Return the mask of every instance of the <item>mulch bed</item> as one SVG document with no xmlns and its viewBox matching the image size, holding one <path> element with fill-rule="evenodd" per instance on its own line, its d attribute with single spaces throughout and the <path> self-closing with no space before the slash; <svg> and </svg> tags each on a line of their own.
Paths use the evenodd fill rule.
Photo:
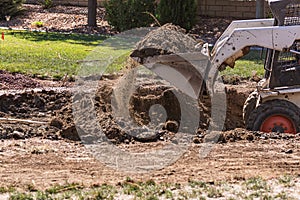
<svg viewBox="0 0 300 200">
<path fill-rule="evenodd" d="M 97 12 L 97 28 L 92 28 L 87 26 L 87 15 L 88 11 L 87 7 L 65 6 L 56 6 L 49 9 L 45 9 L 40 5 L 24 4 L 24 8 L 25 10 L 22 15 L 17 16 L 11 18 L 9 22 L 7 22 L 4 20 L 0 20 L 0 26 L 4 27 L 8 26 L 12 28 L 29 29 L 60 32 L 77 33 L 96 34 L 100 34 L 111 35 L 116 33 L 108 23 L 105 18 L 105 9 L 101 7 L 98 7 Z M 191 34 L 195 34 L 198 38 L 212 44 L 216 42 L 217 39 L 222 33 L 230 23 L 233 19 L 215 18 L 211 18 L 202 16 L 198 21 L 198 23 L 190 32 Z M 36 27 L 33 23 L 38 21 L 43 22 L 44 25 L 41 27 Z"/>
</svg>

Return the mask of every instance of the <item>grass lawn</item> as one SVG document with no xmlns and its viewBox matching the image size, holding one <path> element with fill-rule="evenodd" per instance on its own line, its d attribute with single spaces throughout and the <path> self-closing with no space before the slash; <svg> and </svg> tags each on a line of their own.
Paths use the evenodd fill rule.
<svg viewBox="0 0 300 200">
<path fill-rule="evenodd" d="M 19 72 L 27 74 L 36 75 L 40 77 L 50 77 L 59 79 L 66 74 L 71 75 L 75 75 L 83 72 L 79 70 L 82 66 L 88 73 L 93 73 L 93 68 L 97 68 L 102 67 L 113 60 L 109 68 L 104 69 L 108 73 L 117 71 L 122 68 L 131 49 L 122 46 L 123 44 L 117 44 L 118 40 L 114 44 L 114 40 L 104 36 L 73 34 L 50 33 L 40 32 L 19 31 L 5 30 L 0 29 L 0 33 L 4 31 L 5 37 L 5 41 L 0 40 L 0 69 L 12 72 Z M 228 75 L 238 75 L 242 77 L 250 77 L 255 70 L 259 76 L 263 76 L 263 63 L 260 58 L 259 51 L 254 51 L 242 59 L 236 62 L 236 67 L 233 69 L 227 69 L 221 74 Z M 92 62 L 85 62 L 88 60 Z"/>
<path fill-rule="evenodd" d="M 114 64 L 114 68 L 119 69 L 121 64 L 124 60 L 123 54 L 127 52 L 123 49 L 118 50 L 105 46 L 98 46 L 109 37 L 104 36 L 73 34 L 47 33 L 43 32 L 14 31 L 9 30 L 0 30 L 0 32 L 4 32 L 5 36 L 5 40 L 0 42 L 0 57 L 1 61 L 0 65 L 0 69 L 12 72 L 19 72 L 27 74 L 36 75 L 43 77 L 62 78 L 65 74 L 74 75 L 79 71 L 81 60 L 86 60 L 91 53 L 96 49 L 100 52 L 106 52 L 105 55 L 109 54 L 115 57 L 121 56 L 123 59 L 117 59 Z M 102 56 L 99 52 L 98 58 Z"/>
<path fill-rule="evenodd" d="M 78 183 L 67 183 L 63 185 L 55 185 L 45 190 L 39 190 L 35 188 L 35 185 L 29 184 L 27 189 L 24 191 L 18 191 L 18 189 L 13 187 L 0 187 L 0 197 L 6 197 L 5 199 L 28 200 L 38 199 L 43 200 L 66 199 L 105 199 L 109 200 L 114 199 L 125 199 L 148 200 L 171 199 L 180 199 L 184 200 L 189 199 L 198 199 L 202 200 L 209 199 L 226 199 L 230 200 L 241 199 L 267 199 L 265 200 L 285 199 L 296 200 L 300 196 L 296 193 L 299 188 L 299 177 L 287 175 L 283 175 L 280 177 L 268 180 L 258 177 L 254 177 L 241 181 L 228 182 L 226 181 L 218 181 L 207 183 L 207 182 L 191 180 L 187 183 L 157 183 L 152 180 L 141 182 L 135 181 L 129 178 L 130 177 L 116 185 L 112 185 L 104 184 L 96 186 L 88 187 Z"/>
<path fill-rule="evenodd" d="M 235 75 L 239 76 L 243 78 L 248 78 L 254 75 L 255 74 L 260 77 L 262 77 L 264 74 L 264 55 L 266 54 L 261 52 L 263 51 L 259 50 L 251 50 L 250 53 L 239 60 L 236 61 L 236 64 L 234 68 L 232 69 L 229 67 L 228 67 L 222 72 L 221 73 L 222 75 L 235 76 Z"/>
</svg>

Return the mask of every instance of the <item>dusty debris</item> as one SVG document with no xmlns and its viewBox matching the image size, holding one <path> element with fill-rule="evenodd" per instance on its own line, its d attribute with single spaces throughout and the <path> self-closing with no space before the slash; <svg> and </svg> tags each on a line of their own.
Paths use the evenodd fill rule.
<svg viewBox="0 0 300 200">
<path fill-rule="evenodd" d="M 141 59 L 158 55 L 162 55 L 182 53 L 197 52 L 201 51 L 201 46 L 195 46 L 199 43 L 191 37 L 189 35 L 185 34 L 185 30 L 177 26 L 171 24 L 167 24 L 157 29 L 150 32 L 137 44 L 135 50 L 132 52 L 131 57 L 135 57 Z"/>
</svg>

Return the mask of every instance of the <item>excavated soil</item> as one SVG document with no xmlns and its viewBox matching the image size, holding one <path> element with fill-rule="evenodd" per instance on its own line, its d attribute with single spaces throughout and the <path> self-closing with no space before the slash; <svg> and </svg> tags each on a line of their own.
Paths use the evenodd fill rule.
<svg viewBox="0 0 300 200">
<path fill-rule="evenodd" d="M 72 88 L 46 88 L 39 90 L 22 88 L 25 90 L 3 91 L 0 97 L 0 117 L 7 118 L 30 120 L 41 122 L 45 122 L 42 126 L 38 123 L 29 123 L 23 122 L 22 126 L 18 123 L 13 124 L 4 121 L 0 126 L 2 131 L 0 137 L 4 139 L 11 138 L 28 138 L 38 136 L 42 136 L 48 138 L 67 138 L 73 140 L 79 140 L 74 123 L 72 105 L 82 101 L 85 97 L 85 94 L 74 96 L 72 92 Z M 150 120 L 148 111 L 152 105 L 159 104 L 163 106 L 167 112 L 167 118 L 160 131 L 165 132 L 177 132 L 176 124 L 180 123 L 180 106 L 174 92 L 179 91 L 168 85 L 161 84 L 146 78 L 133 95 L 130 100 L 130 112 L 136 123 L 141 126 L 149 124 Z M 98 89 L 94 100 L 95 108 L 98 114 L 99 122 L 104 130 L 108 138 L 117 143 L 123 142 L 126 140 L 140 140 L 124 134 L 123 128 L 116 121 L 112 112 L 111 103 L 114 87 L 118 83 L 118 79 L 108 80 L 110 79 L 100 80 Z M 253 87 L 255 83 L 246 82 L 236 86 L 228 85 L 227 93 L 228 107 L 224 130 L 231 130 L 244 127 L 242 116 L 242 106 L 249 93 L 254 89 Z M 210 101 L 204 102 L 199 102 L 199 111 L 200 117 L 198 135 L 208 128 L 210 112 Z M 154 140 L 159 139 L 160 133 Z M 252 84 L 252 88 L 247 87 Z M 147 137 L 143 140 L 147 141 Z"/>
<path fill-rule="evenodd" d="M 113 93 L 121 77 L 106 77 L 99 81 L 97 90 L 92 97 L 85 93 L 74 95 L 77 88 L 69 87 L 60 87 L 63 83 L 39 80 L 17 74 L 11 74 L 1 71 L 0 112 L 0 186 L 15 187 L 25 189 L 30 186 L 39 189 L 44 189 L 57 184 L 62 184 L 75 182 L 90 186 L 106 183 L 116 184 L 130 177 L 136 180 L 146 180 L 150 179 L 160 182 L 184 183 L 190 180 L 201 180 L 210 182 L 227 180 L 236 181 L 259 175 L 264 178 L 272 178 L 287 174 L 293 174 L 299 176 L 300 154 L 299 135 L 275 134 L 267 134 L 245 130 L 242 118 L 242 110 L 243 104 L 248 95 L 255 89 L 256 82 L 237 80 L 234 85 L 226 84 L 227 104 L 227 112 L 223 131 L 215 133 L 214 137 L 218 138 L 217 142 L 204 158 L 200 156 L 203 149 L 207 147 L 213 139 L 205 133 L 210 121 L 210 99 L 197 102 L 200 117 L 198 128 L 193 134 L 193 139 L 184 155 L 173 163 L 160 170 L 144 173 L 126 172 L 122 171 L 122 166 L 117 170 L 108 167 L 94 158 L 84 145 L 88 138 L 92 143 L 95 139 L 96 134 L 100 130 L 90 126 L 86 118 L 79 118 L 77 122 L 84 125 L 79 129 L 75 127 L 73 111 L 74 106 L 85 111 L 89 117 L 89 105 L 91 101 L 97 114 L 96 120 L 108 139 L 119 148 L 125 151 L 143 152 L 162 147 L 169 143 L 178 132 L 180 124 L 180 106 L 174 95 L 177 90 L 170 86 L 147 77 L 136 87 L 134 92 L 129 98 L 129 104 L 128 111 L 135 124 L 139 125 L 144 132 L 149 133 L 147 126 L 151 125 L 150 119 L 164 119 L 156 113 L 150 113 L 149 109 L 154 105 L 160 104 L 165 108 L 167 115 L 165 121 L 157 120 L 161 123 L 153 133 L 144 135 L 142 131 L 135 134 L 127 134 L 136 131 L 124 118 L 116 118 L 113 111 L 112 99 L 119 99 Z M 68 23 L 65 16 L 58 15 L 59 6 L 49 11 L 36 10 L 40 13 L 47 12 L 45 16 L 62 16 L 59 21 L 64 21 L 68 32 L 76 30 L 77 25 Z M 30 25 L 32 21 L 27 20 L 34 15 L 35 6 L 30 6 L 30 11 L 21 18 L 11 21 L 10 25 L 18 27 L 22 24 Z M 83 23 L 82 13 L 71 7 L 75 14 L 70 13 L 76 23 Z M 217 36 L 223 29 L 215 29 L 206 32 L 211 41 L 215 41 Z M 56 29 L 57 17 L 53 17 L 54 21 L 49 20 L 48 28 Z M 79 31 L 86 32 L 85 27 L 78 27 Z M 79 138 L 78 132 L 86 138 Z M 99 30 L 108 33 L 107 29 Z"/>
<path fill-rule="evenodd" d="M 94 158 L 79 140 L 72 113 L 72 101 L 76 102 L 71 88 L 59 88 L 55 90 L 15 91 L 11 93 L 7 90 L 0 95 L 0 101 L 1 117 L 21 120 L 25 121 L 6 121 L 2 119 L 0 127 L 1 144 L 0 149 L 0 166 L 1 186 L 11 186 L 23 188 L 33 184 L 37 189 L 43 189 L 55 184 L 62 184 L 66 182 L 76 182 L 83 183 L 88 186 L 100 184 L 105 182 L 115 184 L 129 176 L 137 180 L 144 180 L 151 179 L 161 182 L 185 182 L 191 179 L 211 181 L 216 180 L 241 180 L 256 175 L 268 178 L 279 176 L 284 173 L 299 175 L 300 155 L 299 136 L 291 135 L 265 134 L 257 132 L 251 132 L 244 129 L 241 113 L 243 102 L 249 93 L 254 89 L 255 83 L 246 81 L 236 85 L 226 85 L 227 89 L 228 108 L 225 126 L 226 131 L 220 133 L 219 141 L 213 148 L 206 158 L 200 158 L 199 151 L 206 145 L 205 124 L 202 120 L 198 124 L 203 126 L 195 132 L 193 141 L 189 149 L 179 160 L 161 170 L 140 174 L 124 172 L 107 167 Z M 99 84 L 94 103 L 98 114 L 98 120 L 107 137 L 118 147 L 127 151 L 143 152 L 165 145 L 176 132 L 176 102 L 170 92 L 175 89 L 162 84 L 151 84 L 151 79 L 148 79 L 148 83 L 137 88 L 130 101 L 132 105 L 130 111 L 138 123 L 147 125 L 149 118 L 145 109 L 152 104 L 161 103 L 172 110 L 170 117 L 163 125 L 155 137 L 141 138 L 126 134 L 112 115 L 111 98 L 118 79 L 102 79 Z M 205 110 L 202 104 L 201 112 Z"/>
</svg>

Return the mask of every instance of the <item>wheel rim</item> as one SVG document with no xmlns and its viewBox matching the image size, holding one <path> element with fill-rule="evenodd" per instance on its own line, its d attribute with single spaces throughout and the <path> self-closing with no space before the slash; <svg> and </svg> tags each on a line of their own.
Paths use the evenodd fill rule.
<svg viewBox="0 0 300 200">
<path fill-rule="evenodd" d="M 268 117 L 262 124 L 260 130 L 260 131 L 269 133 L 270 132 L 289 133 L 296 134 L 296 129 L 294 124 L 292 120 L 285 116 L 279 115 L 275 115 Z"/>
</svg>

